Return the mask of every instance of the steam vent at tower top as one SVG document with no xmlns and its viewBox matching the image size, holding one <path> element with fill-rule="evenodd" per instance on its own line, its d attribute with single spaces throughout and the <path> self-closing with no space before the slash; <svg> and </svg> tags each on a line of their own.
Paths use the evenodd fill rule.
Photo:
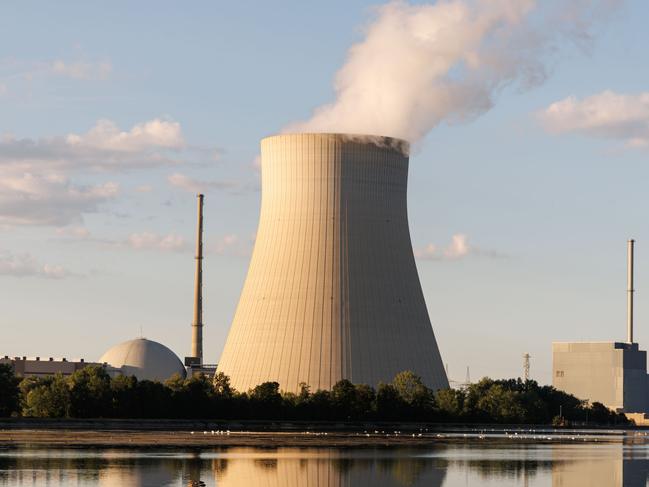
<svg viewBox="0 0 649 487">
<path fill-rule="evenodd" d="M 230 375 L 232 385 L 241 392 L 267 381 L 277 381 L 283 391 L 298 392 L 303 382 L 313 389 L 330 389 L 340 379 L 377 386 L 379 382 L 390 382 L 399 371 L 412 370 L 431 388 L 449 387 L 421 289 L 411 245 L 407 215 L 407 186 L 408 166 L 407 143 L 398 139 L 340 134 L 283 134 L 263 139 L 261 143 L 262 177 L 262 197 L 259 227 L 248 273 L 217 371 Z"/>
</svg>

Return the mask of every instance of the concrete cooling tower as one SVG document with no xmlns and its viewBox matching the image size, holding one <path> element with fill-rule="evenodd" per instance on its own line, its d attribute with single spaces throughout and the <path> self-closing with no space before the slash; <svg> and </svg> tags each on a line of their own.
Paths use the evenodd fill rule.
<svg viewBox="0 0 649 487">
<path fill-rule="evenodd" d="M 261 141 L 262 195 L 260 220 L 252 259 L 232 325 L 217 370 L 228 375 L 235 389 L 244 391 L 266 381 L 278 381 L 282 390 L 296 392 L 304 382 L 313 390 L 330 388 L 341 379 L 377 386 L 379 382 L 390 382 L 399 371 L 412 370 L 431 388 L 446 388 L 448 384 L 420 285 L 410 239 L 407 215 L 408 144 L 404 141 L 385 137 L 354 136 L 341 134 L 285 134 L 266 138 Z"/>
</svg>

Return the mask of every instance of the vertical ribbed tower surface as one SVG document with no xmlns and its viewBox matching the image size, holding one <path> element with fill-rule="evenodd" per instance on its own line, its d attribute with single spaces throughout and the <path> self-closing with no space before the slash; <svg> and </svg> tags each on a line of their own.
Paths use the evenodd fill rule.
<svg viewBox="0 0 649 487">
<path fill-rule="evenodd" d="M 408 168 L 407 143 L 398 139 L 340 134 L 284 134 L 266 138 L 261 141 L 262 193 L 260 221 L 248 274 L 218 368 L 230 377 L 234 388 L 244 391 L 266 381 L 278 381 L 282 390 L 296 392 L 304 382 L 313 390 L 329 389 L 342 378 L 375 386 L 380 382 L 390 382 L 399 371 L 412 370 L 431 388 L 446 388 L 448 383 L 425 303 L 412 250 L 407 217 L 407 184 Z"/>
</svg>

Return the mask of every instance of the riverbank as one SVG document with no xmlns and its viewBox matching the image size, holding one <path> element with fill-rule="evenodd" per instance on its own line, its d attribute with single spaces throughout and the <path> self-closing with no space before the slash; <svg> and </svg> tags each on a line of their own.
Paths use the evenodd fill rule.
<svg viewBox="0 0 649 487">
<path fill-rule="evenodd" d="M 446 443 L 477 442 L 491 443 L 504 442 L 558 443 L 589 442 L 618 442 L 630 438 L 645 441 L 647 433 L 635 430 L 603 429 L 573 430 L 557 430 L 542 426 L 445 425 L 387 423 L 383 424 L 280 422 L 225 422 L 170 420 L 132 420 L 24 419 L 0 419 L 0 445 L 62 446 L 75 447 L 91 446 L 102 447 L 263 447 L 335 447 L 428 446 Z"/>
</svg>

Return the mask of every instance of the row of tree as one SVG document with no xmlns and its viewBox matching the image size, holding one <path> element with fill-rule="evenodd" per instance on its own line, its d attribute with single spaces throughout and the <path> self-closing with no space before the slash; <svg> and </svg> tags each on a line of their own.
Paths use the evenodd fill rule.
<svg viewBox="0 0 649 487">
<path fill-rule="evenodd" d="M 135 377 L 120 376 L 112 378 L 100 367 L 87 367 L 67 377 L 59 375 L 18 380 L 9 366 L 0 365 L 0 416 L 48 417 L 53 418 L 160 418 L 355 421 L 402 421 L 527 424 L 549 424 L 563 421 L 608 424 L 626 424 L 626 418 L 597 403 L 589 404 L 550 386 L 540 386 L 534 381 L 485 379 L 461 389 L 446 389 L 435 392 L 425 386 L 417 375 L 408 371 L 397 374 L 391 383 L 381 384 L 376 388 L 343 380 L 335 384 L 331 391 L 319 390 L 312 392 L 305 383 L 298 394 L 281 392 L 277 382 L 266 382 L 244 393 L 233 389 L 227 376 L 218 373 L 213 381 L 201 376 L 184 379 L 177 376 L 165 382 L 138 381 Z"/>
</svg>

